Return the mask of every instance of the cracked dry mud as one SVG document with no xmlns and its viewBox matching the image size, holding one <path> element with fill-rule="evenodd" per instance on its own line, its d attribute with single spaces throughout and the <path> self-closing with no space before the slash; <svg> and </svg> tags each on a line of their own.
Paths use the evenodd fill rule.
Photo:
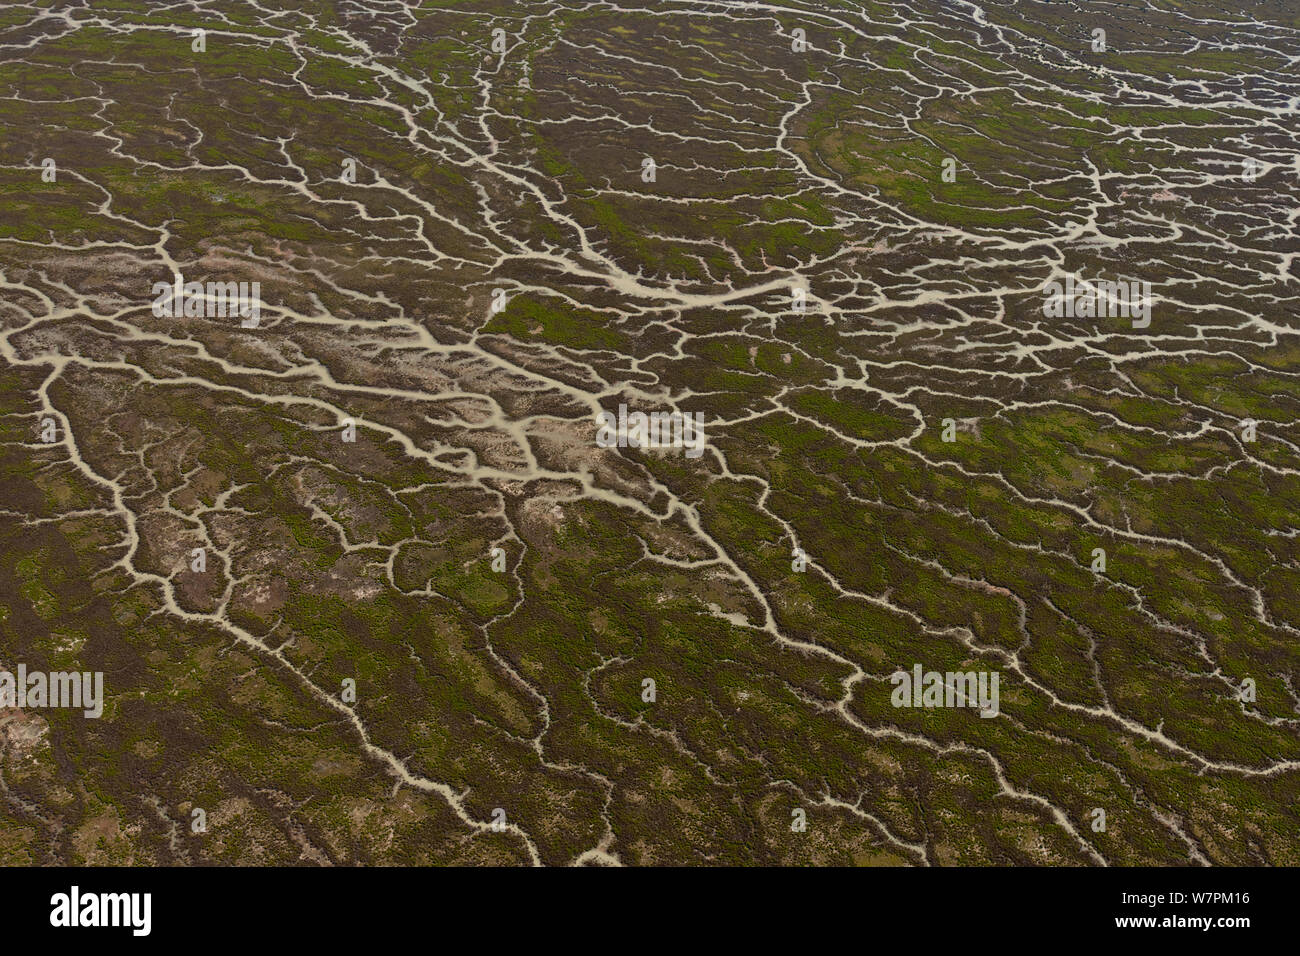
<svg viewBox="0 0 1300 956">
<path fill-rule="evenodd" d="M 55 2 L 0 6 L 0 666 L 104 672 L 106 711 L 0 710 L 0 859 L 7 863 L 832 864 L 1300 864 L 1300 159 L 1300 14 L 1293 3 L 1263 2 L 1236 16 L 1211 3 L 725 2 Z M 892 707 L 890 674 L 913 667 L 1000 672 L 1001 712 Z M 618 407 L 706 414 L 706 452 L 597 447 L 595 415 Z M 1152 321 L 1044 316 L 1044 285 L 1071 276 L 1151 282 Z M 153 314 L 151 286 L 180 272 L 190 281 L 259 281 L 261 322 Z"/>
</svg>

